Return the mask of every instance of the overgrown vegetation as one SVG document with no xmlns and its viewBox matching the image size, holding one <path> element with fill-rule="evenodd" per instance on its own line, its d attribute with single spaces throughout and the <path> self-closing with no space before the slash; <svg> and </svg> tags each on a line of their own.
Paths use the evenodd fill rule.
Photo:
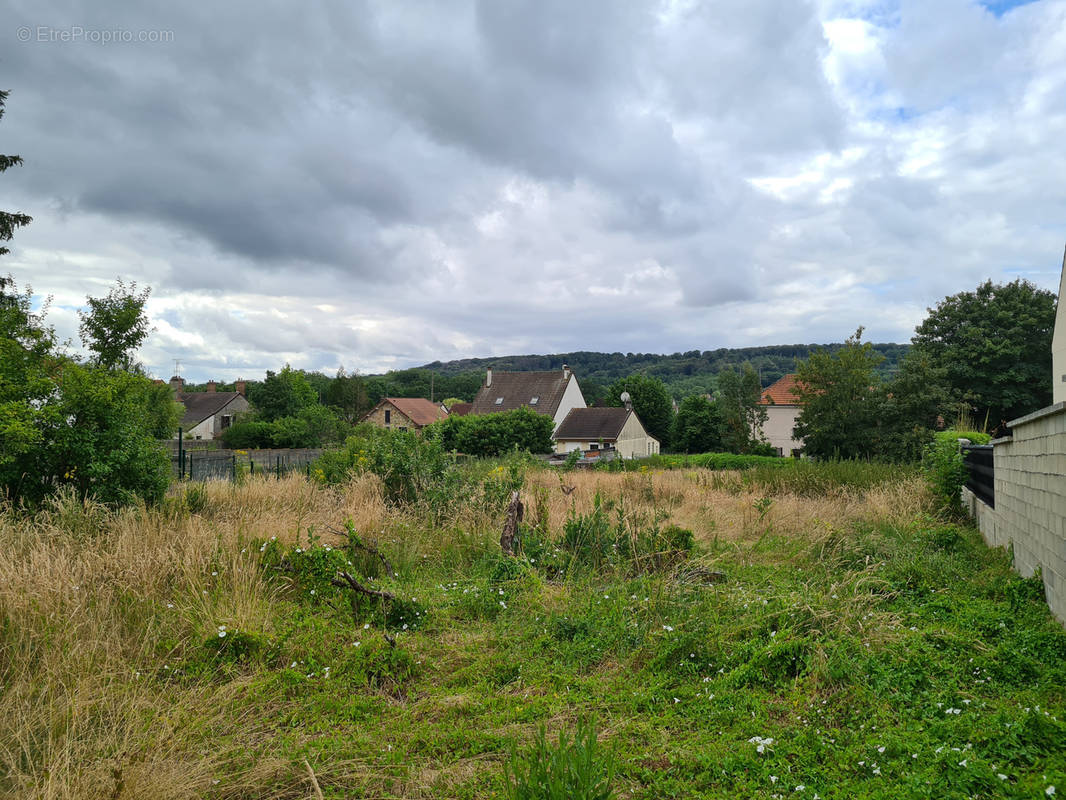
<svg viewBox="0 0 1066 800">
<path fill-rule="evenodd" d="M 0 513 L 0 703 L 0 793 L 12 796 L 101 798 L 396 797 L 770 797 L 1034 797 L 1066 784 L 1066 635 L 1042 602 L 1042 582 L 1012 575 L 1007 554 L 986 548 L 973 528 L 936 518 L 921 476 L 885 465 L 792 463 L 733 472 L 698 469 L 555 473 L 513 459 L 456 466 L 463 490 L 436 524 L 415 483 L 414 501 L 388 499 L 387 469 L 358 468 L 336 483 L 291 478 L 195 485 L 156 509 L 112 509 L 66 494 L 48 501 L 36 516 Z M 507 498 L 518 485 L 526 504 L 517 557 L 503 556 L 498 539 Z M 363 456 L 385 466 L 390 451 Z"/>
</svg>

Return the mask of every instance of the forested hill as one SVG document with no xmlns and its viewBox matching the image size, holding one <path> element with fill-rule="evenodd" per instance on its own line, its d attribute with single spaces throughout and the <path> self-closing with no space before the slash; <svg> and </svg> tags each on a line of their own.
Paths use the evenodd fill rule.
<svg viewBox="0 0 1066 800">
<path fill-rule="evenodd" d="M 474 358 L 426 364 L 423 368 L 444 375 L 455 375 L 492 368 L 505 371 L 556 370 L 566 363 L 575 372 L 584 388 L 589 383 L 607 385 L 617 379 L 638 372 L 662 379 L 675 397 L 711 391 L 715 386 L 715 375 L 725 367 L 751 363 L 760 373 L 762 385 L 766 386 L 794 369 L 798 360 L 806 359 L 812 351 L 822 348 L 835 351 L 844 345 L 837 343 L 825 345 L 803 344 L 740 348 L 725 348 L 709 351 L 691 351 L 669 355 L 634 353 L 606 353 L 582 351 L 547 355 L 518 355 L 489 358 Z M 899 360 L 909 350 L 910 344 L 873 344 L 874 349 L 886 358 L 878 369 L 886 378 L 896 370 Z"/>
</svg>

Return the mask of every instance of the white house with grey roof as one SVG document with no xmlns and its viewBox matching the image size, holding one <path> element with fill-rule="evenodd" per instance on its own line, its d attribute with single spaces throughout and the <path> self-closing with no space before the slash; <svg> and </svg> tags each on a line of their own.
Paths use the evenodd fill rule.
<svg viewBox="0 0 1066 800">
<path fill-rule="evenodd" d="M 601 408 L 578 408 L 570 411 L 555 432 L 556 452 L 562 454 L 578 450 L 590 456 L 612 451 L 622 458 L 629 459 L 657 454 L 660 450 L 660 442 L 648 433 L 632 408 L 605 407 Z"/>
<path fill-rule="evenodd" d="M 206 440 L 218 438 L 224 430 L 232 424 L 240 413 L 248 411 L 250 406 L 243 392 L 245 383 L 238 380 L 237 385 L 241 391 L 229 392 L 217 392 L 215 381 L 208 381 L 206 392 L 184 392 L 184 379 L 179 376 L 173 376 L 170 381 L 176 399 L 185 408 L 180 424 L 184 437 L 199 440 Z"/>
<path fill-rule="evenodd" d="M 552 417 L 556 430 L 570 411 L 587 406 L 576 377 L 566 364 L 560 370 L 543 372 L 494 372 L 490 367 L 487 371 L 484 385 L 480 388 L 469 413 L 474 414 L 487 414 L 508 411 L 522 407 L 528 407 L 539 413 Z"/>
</svg>

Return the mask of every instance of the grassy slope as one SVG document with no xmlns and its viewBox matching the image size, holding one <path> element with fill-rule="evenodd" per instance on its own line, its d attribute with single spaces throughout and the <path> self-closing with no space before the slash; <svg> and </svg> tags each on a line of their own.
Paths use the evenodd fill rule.
<svg viewBox="0 0 1066 800">
<path fill-rule="evenodd" d="M 660 509 L 697 534 L 696 564 L 639 577 L 608 569 L 553 584 L 533 564 L 517 571 L 500 568 L 497 516 L 471 502 L 440 528 L 426 527 L 418 514 L 387 509 L 369 479 L 335 492 L 294 479 L 210 486 L 200 513 L 106 512 L 66 501 L 35 520 L 0 518 L 0 708 L 0 790 L 17 797 L 315 797 L 314 779 L 326 797 L 490 797 L 503 788 L 502 765 L 513 742 L 526 742 L 541 723 L 553 733 L 591 715 L 619 766 L 615 785 L 621 797 L 1036 797 L 1053 783 L 1066 792 L 1066 635 L 1038 598 L 1037 583 L 1011 576 L 1004 552 L 988 550 L 972 528 L 946 525 L 924 514 L 924 492 L 913 476 L 879 486 L 798 497 L 779 476 L 765 484 L 723 481 L 718 473 L 678 470 L 661 474 L 569 474 L 570 499 L 551 473 L 528 476 L 542 491 L 530 514 L 558 532 L 571 503 L 587 511 L 595 492 L 622 498 L 631 515 Z M 400 577 L 376 582 L 415 600 L 418 616 L 390 648 L 372 608 L 355 624 L 342 590 L 263 577 L 260 558 L 284 549 L 292 563 L 325 564 L 342 540 L 325 534 L 308 552 L 307 527 L 321 533 L 349 516 L 364 534 L 377 535 Z M 709 569 L 727 574 L 725 584 L 704 584 Z M 753 736 L 774 739 L 758 753 Z"/>
</svg>

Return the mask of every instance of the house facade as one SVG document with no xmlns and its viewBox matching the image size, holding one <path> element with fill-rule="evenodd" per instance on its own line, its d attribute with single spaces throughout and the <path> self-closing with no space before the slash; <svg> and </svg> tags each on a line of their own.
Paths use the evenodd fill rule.
<svg viewBox="0 0 1066 800">
<path fill-rule="evenodd" d="M 420 431 L 431 423 L 448 416 L 448 410 L 442 404 L 432 402 L 421 397 L 384 397 L 359 422 L 369 422 L 377 427 L 393 431 Z"/>
<path fill-rule="evenodd" d="M 185 380 L 179 376 L 174 376 L 169 380 L 177 402 L 181 403 L 185 410 L 180 422 L 181 436 L 197 440 L 209 440 L 218 438 L 222 432 L 235 422 L 239 414 L 248 411 L 250 407 L 244 393 L 244 381 L 236 382 L 237 392 L 217 392 L 215 381 L 209 381 L 205 392 L 184 392 Z"/>
<path fill-rule="evenodd" d="M 780 456 L 797 456 L 803 448 L 803 441 L 794 437 L 793 430 L 802 407 L 795 392 L 798 387 L 795 374 L 787 374 L 763 390 L 759 403 L 767 411 L 767 419 L 761 430 L 763 436 Z"/>
<path fill-rule="evenodd" d="M 419 431 L 427 425 L 447 417 L 449 412 L 443 405 L 421 398 L 384 398 L 360 420 L 386 429 L 402 431 Z"/>
<path fill-rule="evenodd" d="M 587 456 L 594 456 L 613 451 L 620 457 L 628 459 L 656 454 L 660 452 L 660 442 L 646 431 L 635 412 L 630 408 L 575 408 L 570 411 L 555 432 L 556 452 L 562 455 L 579 449 Z"/>
<path fill-rule="evenodd" d="M 499 413 L 523 407 L 527 407 L 552 418 L 556 429 L 573 409 L 587 406 L 576 377 L 566 364 L 561 370 L 542 372 L 494 372 L 491 368 L 487 370 L 485 384 L 479 389 L 470 413 L 475 414 Z"/>
</svg>

